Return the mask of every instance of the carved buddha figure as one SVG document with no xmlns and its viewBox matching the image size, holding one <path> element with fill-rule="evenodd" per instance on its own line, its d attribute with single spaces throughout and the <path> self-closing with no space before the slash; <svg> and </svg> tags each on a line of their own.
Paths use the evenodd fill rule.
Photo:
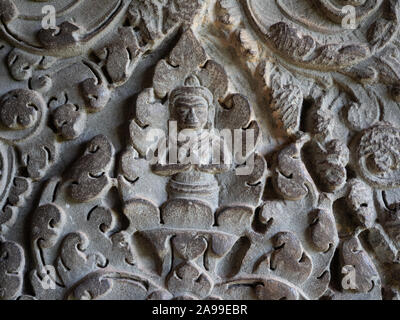
<svg viewBox="0 0 400 320">
<path fill-rule="evenodd" d="M 215 133 L 214 126 L 214 118 L 215 114 L 213 102 L 213 95 L 209 89 L 200 85 L 198 79 L 194 77 L 189 77 L 183 86 L 172 91 L 169 97 L 171 119 L 170 124 L 175 124 L 178 131 L 176 144 L 172 140 L 162 142 L 166 145 L 165 151 L 158 155 L 158 161 L 152 168 L 155 174 L 171 177 L 167 187 L 167 191 L 170 199 L 184 199 L 199 200 L 205 202 L 213 208 L 217 209 L 218 203 L 219 187 L 214 175 L 220 173 L 228 171 L 232 162 L 229 150 L 223 138 Z"/>
</svg>

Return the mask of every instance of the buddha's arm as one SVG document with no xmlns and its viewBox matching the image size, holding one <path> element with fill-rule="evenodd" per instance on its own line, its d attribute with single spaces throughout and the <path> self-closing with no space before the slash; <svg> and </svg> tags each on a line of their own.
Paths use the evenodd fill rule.
<svg viewBox="0 0 400 320">
<path fill-rule="evenodd" d="M 197 167 L 199 170 L 203 172 L 214 174 L 222 173 L 230 170 L 232 165 L 232 158 L 230 152 L 223 141 L 223 140 L 219 139 L 216 141 L 214 141 L 212 152 L 212 156 L 210 158 L 210 162 L 207 164 L 203 164 Z"/>
</svg>

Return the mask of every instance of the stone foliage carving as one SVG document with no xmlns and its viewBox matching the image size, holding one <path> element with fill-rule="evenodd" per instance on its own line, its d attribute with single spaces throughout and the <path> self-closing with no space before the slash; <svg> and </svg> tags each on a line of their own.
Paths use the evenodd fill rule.
<svg viewBox="0 0 400 320">
<path fill-rule="evenodd" d="M 0 0 L 0 299 L 138 299 L 161 300 L 186 299 L 290 300 L 345 299 L 394 299 L 399 297 L 400 203 L 400 72 L 399 33 L 400 3 L 395 0 L 338 1 L 328 0 L 241 0 L 135 0 L 62 1 L 55 3 L 56 25 L 46 29 L 41 25 L 43 1 Z M 342 22 L 348 18 L 341 9 L 347 4 L 354 6 L 354 25 L 350 28 Z M 241 150 L 236 150 L 235 139 L 241 139 Z M 209 142 L 211 148 L 199 148 Z"/>
</svg>

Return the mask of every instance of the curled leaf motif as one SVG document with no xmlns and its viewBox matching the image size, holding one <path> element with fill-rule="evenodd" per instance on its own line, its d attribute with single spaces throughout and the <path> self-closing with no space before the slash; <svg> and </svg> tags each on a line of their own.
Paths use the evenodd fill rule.
<svg viewBox="0 0 400 320">
<path fill-rule="evenodd" d="M 371 188 L 366 184 L 362 181 L 357 179 L 353 179 L 348 182 L 350 189 L 349 193 L 346 199 L 348 205 L 352 211 L 354 216 L 357 221 L 362 227 L 371 228 L 375 220 L 375 213 L 373 207 L 373 194 Z"/>
<path fill-rule="evenodd" d="M 303 104 L 303 94 L 299 86 L 289 79 L 287 75 L 278 72 L 271 77 L 271 88 L 272 98 L 270 107 L 273 112 L 272 114 L 277 123 L 277 127 L 281 128 L 289 135 L 295 134 L 299 130 L 301 109 Z"/>
<path fill-rule="evenodd" d="M 349 161 L 349 151 L 346 145 L 339 140 L 332 140 L 327 143 L 324 146 L 318 143 L 314 147 L 314 156 L 315 170 L 321 183 L 324 192 L 334 192 L 345 185 L 347 176 L 346 167 Z"/>
<path fill-rule="evenodd" d="M 304 250 L 298 238 L 293 234 L 289 232 L 279 232 L 273 239 L 274 250 L 271 255 L 270 268 L 279 274 L 279 275 L 297 283 L 304 283 L 310 275 L 312 270 L 312 261 Z"/>
<path fill-rule="evenodd" d="M 107 104 L 110 98 L 110 92 L 107 87 L 102 83 L 97 83 L 96 79 L 90 78 L 82 82 L 81 85 L 82 90 L 84 99 L 87 107 L 89 111 L 95 112 L 100 110 L 104 108 Z"/>
<path fill-rule="evenodd" d="M 284 52 L 289 56 L 302 60 L 305 57 L 311 52 L 315 50 L 317 44 L 313 38 L 309 36 L 300 37 L 294 28 L 292 28 L 287 24 L 283 22 L 279 22 L 271 26 L 269 30 L 268 35 L 269 40 L 273 42 L 274 45 L 279 51 Z"/>
<path fill-rule="evenodd" d="M 256 290 L 256 294 L 259 300 L 298 300 L 299 296 L 298 292 L 293 288 L 282 282 L 277 281 L 272 279 L 267 279 L 261 284 L 257 285 Z"/>
<path fill-rule="evenodd" d="M 53 84 L 52 78 L 46 75 L 42 75 L 36 76 L 34 75 L 30 80 L 30 84 L 32 88 L 33 89 L 37 91 L 42 93 L 47 92 L 50 90 Z"/>
<path fill-rule="evenodd" d="M 367 38 L 370 44 L 375 50 L 380 49 L 387 43 L 393 39 L 397 33 L 398 28 L 399 20 L 400 7 L 398 1 L 388 1 L 388 3 L 385 7 L 385 14 L 374 22 L 370 27 L 368 31 Z"/>
<path fill-rule="evenodd" d="M 382 225 L 387 234 L 393 243 L 397 248 L 400 247 L 400 203 L 392 203 L 394 204 L 387 205 L 385 204 L 386 208 L 384 212 L 383 218 Z"/>
<path fill-rule="evenodd" d="M 99 270 L 88 274 L 87 276 L 73 286 L 69 291 L 67 295 L 67 299 L 90 300 L 114 299 L 116 291 L 120 291 L 127 300 L 168 300 L 174 297 L 166 290 L 162 288 L 146 277 L 141 276 L 134 273 L 129 273 L 117 270 Z"/>
<path fill-rule="evenodd" d="M 12 206 L 18 206 L 18 207 L 22 206 L 25 201 L 24 198 L 26 196 L 30 193 L 31 189 L 31 181 L 28 179 L 21 177 L 15 177 L 13 181 L 13 185 L 11 186 L 10 191 L 8 198 L 8 200 Z"/>
<path fill-rule="evenodd" d="M 131 265 L 135 265 L 136 260 L 136 256 L 133 248 L 131 242 L 131 235 L 127 232 L 123 231 L 112 235 L 111 240 L 113 244 L 113 249 L 112 249 L 116 257 L 120 257 L 127 263 Z"/>
<path fill-rule="evenodd" d="M 274 177 L 274 185 L 277 192 L 285 199 L 294 201 L 303 199 L 310 191 L 315 197 L 316 190 L 315 186 L 300 156 L 301 149 L 305 142 L 306 142 L 304 137 L 297 142 L 292 144 L 285 148 L 278 154 Z"/>
<path fill-rule="evenodd" d="M 177 235 L 172 241 L 175 249 L 179 256 L 186 260 L 193 260 L 197 258 L 203 254 L 207 248 L 208 244 L 207 239 L 199 235 L 195 234 L 195 235 L 188 233 L 183 233 Z"/>
<path fill-rule="evenodd" d="M 358 168 L 365 179 L 374 186 L 384 188 L 392 188 L 400 186 L 400 130 L 387 123 L 378 123 L 377 125 L 363 132 L 358 141 L 357 147 L 358 163 Z"/>
<path fill-rule="evenodd" d="M 70 104 L 66 104 L 59 107 L 54 111 L 53 116 L 53 122 L 56 129 L 59 134 L 65 139 L 70 140 L 75 139 L 83 132 L 84 126 L 84 120 L 85 120 L 84 116 L 75 105 Z"/>
<path fill-rule="evenodd" d="M 367 128 L 374 124 L 378 120 L 379 116 L 379 108 L 373 105 L 362 103 L 358 103 L 352 102 L 347 108 L 347 120 L 349 125 L 351 129 L 359 131 Z"/>
<path fill-rule="evenodd" d="M 201 270 L 192 263 L 188 262 L 189 263 L 184 263 L 176 267 L 172 273 L 167 281 L 167 286 L 169 291 L 178 297 L 187 294 L 191 294 L 201 298 L 207 297 L 211 292 L 213 287 L 213 283 L 209 276 L 201 271 Z"/>
<path fill-rule="evenodd" d="M 379 275 L 375 267 L 370 258 L 367 254 L 363 249 L 358 238 L 352 237 L 342 242 L 340 253 L 342 254 L 340 256 L 343 266 L 353 266 L 356 272 L 355 282 L 356 282 L 356 291 L 366 293 L 373 289 L 375 285 L 377 285 L 379 281 Z"/>
<path fill-rule="evenodd" d="M 191 30 L 184 33 L 176 47 L 172 50 L 167 59 L 161 61 L 157 64 L 153 81 L 153 85 L 156 95 L 160 98 L 164 97 L 181 83 L 183 79 L 185 79 L 199 66 L 204 65 L 207 61 L 207 56 L 205 51 Z"/>
<path fill-rule="evenodd" d="M 0 21 L 1 21 L 6 24 L 16 19 L 19 13 L 17 8 L 13 1 L 11 0 L 0 0 Z"/>
<path fill-rule="evenodd" d="M 400 258 L 396 247 L 388 235 L 381 226 L 376 226 L 368 230 L 368 241 L 372 248 L 373 248 L 374 252 L 379 260 L 385 263 L 398 263 Z"/>
<path fill-rule="evenodd" d="M 112 228 L 113 224 L 113 217 L 112 213 L 108 208 L 102 207 L 97 207 L 91 211 L 88 216 L 88 220 L 96 226 L 95 228 L 97 231 L 97 229 L 103 233 L 107 233 Z"/>
<path fill-rule="evenodd" d="M 146 43 L 152 41 L 156 40 L 180 22 L 183 23 L 191 23 L 193 19 L 199 11 L 203 2 L 199 0 L 189 1 L 185 0 L 138 0 L 136 1 L 132 1 L 128 9 L 128 18 L 132 26 L 140 29 L 141 35 Z"/>
<path fill-rule="evenodd" d="M 45 103 L 41 95 L 33 90 L 23 89 L 19 89 L 11 91 L 1 98 L 0 103 L 0 119 L 2 124 L 9 129 L 19 130 L 29 128 L 35 125 L 42 111 L 45 107 Z"/>
<path fill-rule="evenodd" d="M 297 289 L 286 282 L 284 282 L 274 279 L 257 277 L 256 278 L 239 277 L 217 285 L 222 291 L 232 299 L 238 299 L 238 297 L 245 297 L 249 295 L 249 290 L 253 291 L 257 299 L 262 300 L 299 300 L 300 295 Z"/>
<path fill-rule="evenodd" d="M 15 168 L 16 164 L 15 157 L 15 153 L 12 147 L 8 146 L 4 143 L 0 143 L 0 203 L 2 203 L 2 209 L 0 212 L 0 235 L 2 232 L 3 226 L 8 227 L 12 225 L 15 221 L 17 211 L 15 206 L 22 204 L 17 200 L 16 202 L 14 195 L 19 191 L 15 191 L 16 181 L 19 178 L 15 178 Z"/>
<path fill-rule="evenodd" d="M 71 284 L 76 282 L 81 276 L 81 274 L 86 274 L 90 272 L 106 266 L 108 262 L 104 255 L 96 250 L 91 244 L 92 242 L 86 233 L 80 231 L 76 231 L 65 236 L 61 244 L 59 253 L 56 264 L 57 266 L 57 270 L 64 283 L 68 283 Z"/>
<path fill-rule="evenodd" d="M 227 92 L 228 88 L 228 83 L 229 83 L 227 74 L 224 68 L 218 63 L 212 60 L 208 60 L 203 68 L 199 71 L 198 76 L 201 84 L 209 89 L 213 94 L 215 100 L 219 100 L 225 96 Z"/>
<path fill-rule="evenodd" d="M 38 33 L 38 38 L 45 48 L 50 50 L 55 49 L 61 49 L 65 48 L 70 47 L 78 43 L 79 41 L 78 33 L 80 29 L 77 25 L 68 21 L 64 21 L 66 22 L 61 23 L 59 27 L 59 33 L 54 29 L 41 29 Z"/>
<path fill-rule="evenodd" d="M 395 29 L 395 25 L 392 23 L 387 23 L 389 22 L 382 19 L 380 19 L 372 24 L 369 30 L 368 39 L 371 45 L 378 47 L 382 44 L 386 42 L 390 36 L 394 33 Z"/>
<path fill-rule="evenodd" d="M 323 107 L 324 103 L 323 104 L 323 99 L 319 99 L 312 111 L 310 118 L 310 130 L 317 138 L 321 140 L 325 140 L 332 133 L 333 123 L 334 118 L 331 110 Z"/>
<path fill-rule="evenodd" d="M 10 72 L 14 79 L 21 81 L 26 80 L 32 77 L 33 70 L 36 65 L 38 65 L 41 59 L 41 56 L 32 55 L 19 49 L 15 49 L 9 53 L 7 64 Z"/>
<path fill-rule="evenodd" d="M 70 293 L 70 297 L 79 300 L 90 300 L 88 299 L 94 300 L 100 298 L 110 292 L 112 287 L 112 283 L 110 279 L 107 279 L 103 273 L 99 272 L 96 272 L 91 274 L 86 277 L 72 289 Z"/>
<path fill-rule="evenodd" d="M 310 229 L 311 235 L 311 240 L 314 246 L 318 251 L 323 252 L 327 252 L 333 246 L 338 242 L 337 230 L 336 229 L 335 222 L 332 215 L 328 211 L 320 209 L 316 209 L 310 213 L 311 221 Z"/>
<path fill-rule="evenodd" d="M 396 86 L 393 86 L 391 90 L 391 94 L 393 98 L 396 102 L 400 102 L 400 86 L 398 85 L 394 85 Z"/>
<path fill-rule="evenodd" d="M 73 181 L 70 187 L 70 196 L 76 201 L 81 202 L 85 202 L 93 199 L 100 195 L 106 188 L 110 182 L 107 172 L 111 164 L 114 151 L 112 145 L 105 136 L 99 135 L 92 139 L 92 140 L 88 145 L 84 154 L 75 164 L 72 168 L 69 174 L 69 178 Z"/>
<path fill-rule="evenodd" d="M 51 204 L 48 204 L 41 206 L 34 212 L 31 229 L 31 241 L 34 246 L 41 248 L 50 248 L 55 245 L 57 241 L 64 224 L 65 220 L 65 216 L 62 210 L 55 205 Z"/>
<path fill-rule="evenodd" d="M 361 61 L 367 57 L 370 53 L 369 49 L 366 46 L 358 45 L 327 44 L 323 45 L 319 43 L 310 36 L 306 35 L 300 35 L 297 29 L 290 27 L 286 22 L 278 22 L 270 27 L 267 33 L 267 38 L 279 52 L 295 62 L 307 63 L 310 67 L 322 65 L 329 68 L 333 68 L 342 67 L 354 64 Z"/>
<path fill-rule="evenodd" d="M 63 240 L 60 252 L 60 257 L 63 264 L 67 269 L 67 270 L 71 270 L 76 268 L 80 266 L 84 266 L 87 262 L 88 257 L 85 252 L 89 245 L 89 240 L 86 234 L 81 232 L 72 233 L 67 235 Z"/>
<path fill-rule="evenodd" d="M 137 37 L 133 29 L 129 27 L 121 27 L 118 31 L 118 35 L 113 42 L 106 47 L 96 52 L 100 59 L 105 60 L 106 70 L 113 85 L 121 85 L 128 80 L 133 70 L 131 66 L 136 60 L 140 56 L 141 50 Z M 109 98 L 110 93 L 108 91 L 106 86 L 102 84 L 95 84 L 93 80 L 87 79 L 83 84 L 84 91 L 91 93 L 91 91 L 97 91 L 96 95 L 97 97 L 90 96 L 86 98 L 89 108 L 96 112 L 105 106 Z"/>
<path fill-rule="evenodd" d="M 43 177 L 43 176 L 55 160 L 56 154 L 56 144 L 52 141 L 47 142 L 49 143 L 44 142 L 40 145 L 36 143 L 32 143 L 24 152 L 22 156 L 23 165 L 26 167 L 29 177 L 35 180 L 38 180 Z"/>
<path fill-rule="evenodd" d="M 11 300 L 17 298 L 21 291 L 22 290 L 23 278 L 22 272 L 24 268 L 25 263 L 25 259 L 23 250 L 20 245 L 14 242 L 4 241 L 0 236 L 0 300 Z"/>
<path fill-rule="evenodd" d="M 271 105 L 273 112 L 273 117 L 276 119 L 289 135 L 294 133 L 298 130 L 300 121 L 300 111 L 303 101 L 303 96 L 301 90 L 298 86 L 289 84 L 277 90 L 273 90 L 273 99 Z"/>
</svg>

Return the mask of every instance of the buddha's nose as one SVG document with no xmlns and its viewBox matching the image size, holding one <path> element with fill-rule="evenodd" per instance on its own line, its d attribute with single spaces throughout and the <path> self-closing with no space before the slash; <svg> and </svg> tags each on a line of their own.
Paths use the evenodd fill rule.
<svg viewBox="0 0 400 320">
<path fill-rule="evenodd" d="M 189 111 L 187 117 L 187 121 L 190 123 L 197 123 L 198 121 L 198 119 L 194 110 L 193 109 L 189 109 L 191 110 Z"/>
</svg>

